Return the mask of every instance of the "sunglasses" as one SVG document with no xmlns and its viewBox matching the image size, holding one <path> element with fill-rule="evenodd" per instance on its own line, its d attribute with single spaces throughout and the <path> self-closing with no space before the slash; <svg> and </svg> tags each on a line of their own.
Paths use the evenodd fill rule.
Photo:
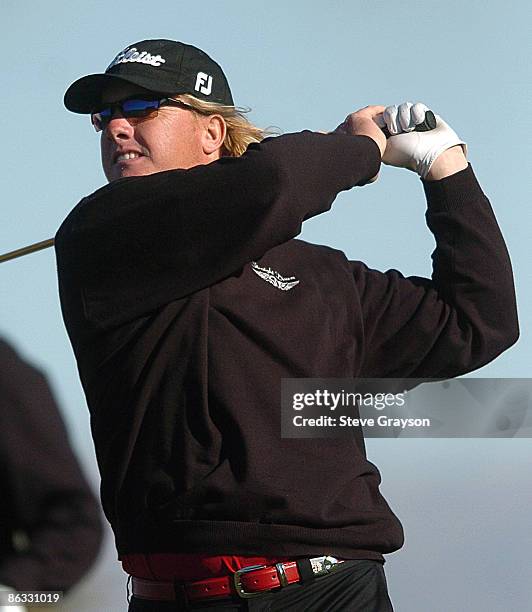
<svg viewBox="0 0 532 612">
<path fill-rule="evenodd" d="M 131 125 L 135 125 L 142 121 L 156 117 L 160 108 L 166 106 L 176 106 L 190 109 L 194 109 L 191 105 L 174 98 L 149 99 L 131 98 L 120 102 L 114 103 L 97 112 L 91 114 L 91 121 L 96 131 L 99 132 L 105 129 L 113 117 L 117 108 L 125 119 L 126 118 Z"/>
</svg>

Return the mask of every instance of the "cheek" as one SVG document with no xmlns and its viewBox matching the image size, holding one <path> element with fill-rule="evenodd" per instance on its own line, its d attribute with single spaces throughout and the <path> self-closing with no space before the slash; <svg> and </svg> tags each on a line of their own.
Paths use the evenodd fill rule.
<svg viewBox="0 0 532 612">
<path fill-rule="evenodd" d="M 174 150 L 179 147 L 184 148 L 189 148 L 199 138 L 199 127 L 196 121 L 187 114 L 175 114 L 161 117 L 161 129 L 158 133 L 164 141 L 166 145 Z"/>
<path fill-rule="evenodd" d="M 111 148 L 109 140 L 104 138 L 103 135 L 100 138 L 100 153 L 101 157 L 102 165 L 105 168 L 110 166 Z"/>
<path fill-rule="evenodd" d="M 195 131 L 193 129 L 180 131 L 179 135 L 174 134 L 166 138 L 164 142 L 160 142 L 162 151 L 164 152 L 166 159 L 170 160 L 182 167 L 192 165 L 198 162 L 201 157 L 201 143 Z"/>
</svg>

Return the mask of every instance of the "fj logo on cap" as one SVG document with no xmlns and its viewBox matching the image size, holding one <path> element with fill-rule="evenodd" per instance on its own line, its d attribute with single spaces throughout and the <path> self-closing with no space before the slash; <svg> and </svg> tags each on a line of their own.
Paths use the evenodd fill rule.
<svg viewBox="0 0 532 612">
<path fill-rule="evenodd" d="M 146 51 L 140 52 L 134 47 L 126 49 L 118 54 L 108 67 L 107 70 L 118 64 L 132 62 L 147 64 L 156 67 L 167 61 L 159 55 L 152 55 Z"/>
<path fill-rule="evenodd" d="M 194 89 L 206 95 L 210 94 L 212 90 L 212 83 L 213 77 L 203 72 L 198 72 Z"/>
</svg>

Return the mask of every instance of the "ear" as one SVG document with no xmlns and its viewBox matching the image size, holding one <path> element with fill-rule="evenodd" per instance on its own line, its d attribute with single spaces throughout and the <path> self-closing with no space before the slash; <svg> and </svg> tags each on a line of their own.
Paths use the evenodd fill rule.
<svg viewBox="0 0 532 612">
<path fill-rule="evenodd" d="M 227 133 L 227 127 L 225 121 L 221 115 L 214 114 L 204 118 L 202 144 L 203 152 L 207 155 L 212 155 L 221 149 Z"/>
</svg>

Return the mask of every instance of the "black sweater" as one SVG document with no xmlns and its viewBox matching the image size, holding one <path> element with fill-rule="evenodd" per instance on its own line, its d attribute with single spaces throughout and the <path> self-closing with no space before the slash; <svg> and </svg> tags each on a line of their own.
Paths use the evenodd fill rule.
<svg viewBox="0 0 532 612">
<path fill-rule="evenodd" d="M 379 492 L 380 475 L 367 459 L 360 431 L 353 440 L 280 439 L 280 385 L 282 377 L 451 377 L 485 365 L 517 339 L 517 322 L 510 262 L 493 213 L 470 168 L 438 182 L 424 183 L 429 205 L 426 221 L 436 238 L 433 279 L 405 278 L 395 270 L 384 274 L 347 260 L 340 251 L 295 240 L 305 219 L 328 210 L 339 192 L 365 183 L 380 169 L 377 145 L 368 137 L 304 132 L 266 140 L 250 147 L 241 158 L 225 158 L 208 165 L 118 180 L 79 202 L 55 236 L 62 308 L 88 402 L 102 482 L 102 504 L 114 530 L 119 554 L 138 552 L 188 552 L 279 555 L 335 554 L 344 557 L 377 558 L 402 546 L 402 527 Z M 300 281 L 291 290 L 281 290 L 257 275 L 256 265 Z"/>
</svg>

